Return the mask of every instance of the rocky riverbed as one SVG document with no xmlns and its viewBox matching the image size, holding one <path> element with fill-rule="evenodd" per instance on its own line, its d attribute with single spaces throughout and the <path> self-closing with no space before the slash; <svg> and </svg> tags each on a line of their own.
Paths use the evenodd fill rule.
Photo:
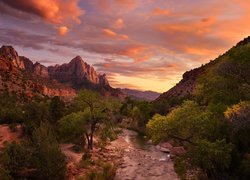
<svg viewBox="0 0 250 180">
<path fill-rule="evenodd" d="M 123 160 L 118 167 L 115 178 L 115 180 L 173 180 L 178 179 L 178 177 L 174 170 L 173 163 L 169 158 L 168 155 L 158 150 L 154 145 L 145 143 L 147 144 L 142 143 L 142 140 L 138 136 L 136 132 L 128 130 L 123 130 L 123 133 L 119 136 L 126 141 L 128 145 L 125 147 L 123 155 Z"/>
</svg>

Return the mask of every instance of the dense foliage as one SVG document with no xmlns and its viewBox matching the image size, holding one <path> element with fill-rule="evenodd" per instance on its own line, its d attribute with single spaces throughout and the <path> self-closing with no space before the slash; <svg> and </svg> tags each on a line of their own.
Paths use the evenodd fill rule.
<svg viewBox="0 0 250 180">
<path fill-rule="evenodd" d="M 88 149 L 93 149 L 93 138 L 97 131 L 101 139 L 105 141 L 114 133 L 113 128 L 117 120 L 117 115 L 119 111 L 120 106 L 120 102 L 118 100 L 107 98 L 101 97 L 98 93 L 87 90 L 82 90 L 84 91 L 79 92 L 78 96 L 75 98 L 73 107 L 75 107 L 74 112 L 60 119 L 59 124 L 59 130 L 61 138 L 67 141 L 73 140 L 81 136 L 83 142 L 82 144 L 87 144 Z M 85 143 L 84 137 L 84 136 L 87 142 Z"/>
<path fill-rule="evenodd" d="M 249 179 L 250 175 L 250 144 L 249 140 L 250 134 L 250 83 L 249 79 L 250 75 L 250 43 L 234 47 L 226 53 L 204 67 L 207 69 L 198 78 L 193 96 L 175 100 L 167 99 L 154 103 L 161 114 L 167 113 L 167 115 L 154 115 L 147 124 L 147 132 L 156 143 L 165 140 L 169 140 L 173 141 L 175 145 L 182 145 L 188 152 L 181 157 L 176 157 L 176 169 L 184 180 L 190 172 L 198 176 L 202 175 L 197 172 L 203 172 L 203 176 L 216 179 L 230 178 L 239 179 Z"/>
</svg>

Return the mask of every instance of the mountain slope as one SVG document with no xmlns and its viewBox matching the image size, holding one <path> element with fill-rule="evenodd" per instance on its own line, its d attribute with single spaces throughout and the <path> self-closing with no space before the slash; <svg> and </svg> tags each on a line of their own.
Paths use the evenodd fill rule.
<svg viewBox="0 0 250 180">
<path fill-rule="evenodd" d="M 131 89 L 123 88 L 125 89 L 121 89 L 122 92 L 128 96 L 134 99 L 141 100 L 152 101 L 156 99 L 156 98 L 160 96 L 160 93 L 152 91 L 143 91 Z"/>
<path fill-rule="evenodd" d="M 158 98 L 157 97 L 156 102 L 163 101 L 171 101 L 175 98 L 175 102 L 171 102 L 174 104 L 178 104 L 181 100 L 193 98 L 197 99 L 200 103 L 205 104 L 217 103 L 230 104 L 236 103 L 240 100 L 250 100 L 250 36 L 239 43 L 224 54 L 220 56 L 213 61 L 210 62 L 205 65 L 190 71 L 184 73 L 183 78 L 179 83 L 168 91 L 164 93 Z"/>
<path fill-rule="evenodd" d="M 23 57 L 19 57 L 17 52 L 15 51 L 13 47 L 7 46 L 2 46 L 0 49 L 0 93 L 8 93 L 17 95 L 19 97 L 23 98 L 27 97 L 28 98 L 36 96 L 60 96 L 66 99 L 70 99 L 76 95 L 76 93 L 74 89 L 65 86 L 57 82 L 52 81 L 41 76 L 39 74 L 33 73 L 37 66 L 38 65 L 33 65 L 32 61 L 27 58 Z"/>
<path fill-rule="evenodd" d="M 18 95 L 20 97 L 48 96 L 60 96 L 67 99 L 71 99 L 75 96 L 77 91 L 84 88 L 95 90 L 106 96 L 111 96 L 122 97 L 124 96 L 122 92 L 118 90 L 111 87 L 108 82 L 106 78 L 105 74 L 99 74 L 95 71 L 93 67 L 89 65 L 85 62 L 78 56 L 70 61 L 70 63 L 61 65 L 46 67 L 37 62 L 34 63 L 26 57 L 20 56 L 18 54 L 13 47 L 9 46 L 2 46 L 0 49 L 0 93 L 6 92 Z"/>
</svg>

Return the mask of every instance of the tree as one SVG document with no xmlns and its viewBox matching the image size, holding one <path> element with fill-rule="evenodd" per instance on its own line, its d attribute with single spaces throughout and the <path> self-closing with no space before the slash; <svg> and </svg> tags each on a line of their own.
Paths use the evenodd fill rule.
<svg viewBox="0 0 250 180">
<path fill-rule="evenodd" d="M 63 117 L 65 109 L 65 105 L 64 101 L 61 100 L 60 97 L 56 96 L 52 98 L 50 103 L 49 106 L 49 110 L 51 121 L 54 123 L 58 121 L 59 119 Z"/>
<path fill-rule="evenodd" d="M 119 101 L 113 99 L 101 97 L 98 93 L 88 90 L 84 90 L 80 92 L 74 101 L 74 107 L 77 107 L 78 111 L 62 118 L 59 122 L 61 135 L 65 137 L 69 134 L 69 139 L 72 139 L 77 136 L 85 136 L 87 143 L 89 149 L 93 149 L 93 138 L 97 128 L 105 130 L 107 133 L 107 128 L 112 129 L 118 114 L 121 105 L 120 105 Z"/>
<path fill-rule="evenodd" d="M 58 143 L 48 123 L 41 123 L 40 127 L 35 129 L 32 135 L 32 146 L 34 149 L 33 156 L 35 160 L 35 166 L 37 170 L 37 175 L 39 179 L 64 179 L 66 171 L 66 163 L 64 154 L 61 151 Z"/>
<path fill-rule="evenodd" d="M 196 144 L 196 140 L 202 137 L 207 137 L 208 133 L 208 130 L 211 131 L 208 127 L 212 122 L 210 114 L 201 107 L 196 103 L 192 101 L 185 101 L 181 106 L 177 108 L 172 111 L 166 116 L 156 115 L 148 122 L 147 127 L 148 131 L 152 138 L 158 141 L 162 139 L 172 138 L 181 142 L 193 145 Z"/>
<path fill-rule="evenodd" d="M 102 97 L 97 93 L 92 91 L 86 90 L 82 90 L 78 95 L 76 99 L 76 103 L 81 107 L 84 114 L 83 118 L 86 123 L 86 128 L 85 135 L 87 140 L 88 148 L 89 149 L 93 149 L 93 138 L 96 128 L 97 124 L 101 122 L 105 118 L 105 112 L 107 109 L 107 108 L 104 103 L 103 104 Z"/>
<path fill-rule="evenodd" d="M 84 116 L 87 113 L 82 112 L 78 112 L 76 113 L 72 113 L 63 117 L 59 120 L 59 132 L 60 138 L 64 140 L 65 142 L 74 141 L 74 140 L 79 138 L 84 139 L 84 135 L 86 130 L 86 124 Z"/>
<path fill-rule="evenodd" d="M 13 177 L 18 177 L 21 172 L 25 169 L 30 168 L 32 164 L 30 163 L 31 157 L 31 153 L 29 150 L 29 149 L 24 143 L 18 144 L 15 142 L 8 144 L 1 155 L 0 160 L 1 158 L 1 166 L 3 167 L 2 171 L 3 170 Z"/>
<path fill-rule="evenodd" d="M 49 105 L 47 101 L 35 100 L 34 101 L 28 102 L 24 105 L 24 110 L 23 112 L 26 118 L 25 117 L 24 124 L 24 131 L 27 135 L 31 136 L 34 129 L 40 126 L 41 121 L 45 121 L 49 120 Z"/>
<path fill-rule="evenodd" d="M 189 159 L 190 159 L 192 164 L 198 167 L 199 167 L 206 172 L 209 177 L 217 178 L 222 176 L 221 175 L 220 173 L 226 172 L 224 171 L 229 168 L 231 161 L 231 156 L 232 148 L 233 148 L 232 144 L 228 144 L 224 139 L 222 140 L 216 140 L 215 142 L 211 142 L 204 139 L 198 141 L 196 146 L 193 147 L 188 154 Z"/>
<path fill-rule="evenodd" d="M 250 102 L 248 101 L 243 101 L 230 107 L 224 112 L 225 118 L 231 122 L 232 129 L 231 138 L 233 143 L 237 146 L 239 151 L 242 152 L 249 152 L 250 150 L 250 138 L 249 140 L 250 134 Z"/>
<path fill-rule="evenodd" d="M 223 123 L 214 118 L 212 114 L 203 107 L 192 101 L 185 101 L 181 106 L 176 108 L 170 112 L 167 116 L 156 115 L 148 122 L 147 127 L 148 132 L 151 136 L 153 141 L 158 142 L 162 140 L 167 140 L 172 139 L 180 145 L 184 146 L 187 151 L 187 153 L 184 159 L 189 162 L 195 167 L 197 166 L 207 173 L 208 176 L 218 177 L 220 173 L 226 170 L 230 166 L 231 160 L 232 144 L 225 141 L 224 136 L 220 134 Z"/>
</svg>

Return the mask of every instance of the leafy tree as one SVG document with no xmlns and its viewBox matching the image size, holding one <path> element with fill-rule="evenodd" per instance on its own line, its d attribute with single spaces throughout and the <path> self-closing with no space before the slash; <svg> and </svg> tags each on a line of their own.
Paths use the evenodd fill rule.
<svg viewBox="0 0 250 180">
<path fill-rule="evenodd" d="M 22 143 L 23 144 L 18 144 L 15 142 L 13 142 L 6 147 L 1 155 L 1 164 L 4 169 L 3 170 L 5 169 L 5 172 L 8 172 L 11 176 L 16 177 L 25 169 L 31 167 L 31 162 L 30 164 L 31 157 L 31 153 L 29 150 L 29 148 Z"/>
<path fill-rule="evenodd" d="M 23 110 L 25 117 L 24 126 L 24 130 L 25 134 L 31 136 L 34 129 L 40 126 L 41 121 L 45 121 L 49 120 L 49 105 L 47 101 L 43 101 L 39 100 L 35 101 L 36 100 L 29 102 L 27 102 L 24 106 L 24 112 Z"/>
<path fill-rule="evenodd" d="M 33 155 L 35 159 L 35 166 L 37 170 L 37 175 L 39 179 L 64 179 L 66 170 L 66 163 L 64 154 L 61 151 L 58 143 L 50 127 L 47 123 L 41 123 L 40 127 L 35 129 L 32 135 L 32 146 L 34 149 Z"/>
<path fill-rule="evenodd" d="M 0 123 L 21 123 L 25 119 L 24 116 L 23 112 L 22 107 L 21 105 L 17 103 L 18 101 L 17 97 L 15 96 L 10 95 L 6 93 L 4 93 L 4 94 L 0 96 Z"/>
<path fill-rule="evenodd" d="M 80 137 L 84 137 L 84 136 L 86 129 L 86 124 L 85 119 L 84 117 L 86 113 L 82 112 L 76 112 L 78 113 L 73 113 L 65 116 L 59 120 L 59 134 L 61 138 L 62 139 L 67 142 L 68 141 L 74 141 L 74 140 L 79 138 Z"/>
<path fill-rule="evenodd" d="M 224 113 L 225 117 L 231 122 L 232 127 L 232 131 L 231 138 L 233 143 L 238 147 L 237 149 L 241 152 L 250 152 L 250 138 L 249 140 L 250 134 L 250 102 L 248 101 L 243 101 L 227 109 Z"/>
<path fill-rule="evenodd" d="M 60 97 L 56 96 L 52 98 L 50 104 L 49 103 L 49 108 L 50 118 L 53 123 L 58 121 L 59 119 L 63 117 L 65 110 L 65 105 L 64 101 L 61 100 Z"/>
<path fill-rule="evenodd" d="M 229 167 L 231 162 L 231 156 L 232 148 L 233 148 L 232 144 L 228 144 L 224 139 L 222 140 L 216 140 L 215 142 L 211 142 L 204 139 L 198 141 L 196 146 L 193 147 L 189 153 L 188 156 L 191 161 L 192 164 L 198 167 L 199 167 L 206 172 L 209 177 L 217 178 L 221 177 L 221 173 L 225 172 Z"/>
<path fill-rule="evenodd" d="M 196 140 L 205 137 L 209 137 L 209 132 L 210 134 L 211 129 L 207 128 L 211 125 L 212 120 L 210 119 L 211 117 L 210 113 L 206 111 L 196 103 L 192 101 L 185 101 L 181 107 L 177 108 L 172 111 L 166 116 L 156 115 L 148 122 L 147 127 L 149 132 L 153 139 L 157 141 L 163 139 L 172 138 L 184 143 L 192 144 L 192 145 L 196 144 Z"/>
<path fill-rule="evenodd" d="M 158 142 L 162 140 L 170 139 L 174 140 L 178 144 L 184 146 L 188 151 L 185 161 L 189 161 L 194 167 L 198 166 L 199 167 L 206 172 L 208 176 L 213 177 L 218 177 L 218 174 L 226 170 L 230 166 L 231 160 L 232 145 L 224 140 L 225 136 L 219 132 L 223 128 L 222 123 L 214 118 L 211 113 L 196 103 L 192 101 L 185 101 L 181 106 L 173 110 L 166 116 L 162 116 L 157 114 L 148 122 L 147 127 L 148 132 L 151 136 L 153 141 Z"/>
<path fill-rule="evenodd" d="M 119 110 L 121 105 L 119 101 L 112 99 L 105 99 L 95 92 L 87 90 L 82 90 L 78 95 L 75 100 L 74 106 L 78 108 L 78 112 L 66 116 L 59 121 L 61 134 L 68 134 L 73 133 L 69 136 L 71 140 L 74 136 L 85 136 L 89 150 L 93 148 L 93 137 L 96 132 L 97 128 L 100 129 L 106 129 L 108 128 L 112 130 L 117 117 L 116 113 L 119 114 Z"/>
</svg>

